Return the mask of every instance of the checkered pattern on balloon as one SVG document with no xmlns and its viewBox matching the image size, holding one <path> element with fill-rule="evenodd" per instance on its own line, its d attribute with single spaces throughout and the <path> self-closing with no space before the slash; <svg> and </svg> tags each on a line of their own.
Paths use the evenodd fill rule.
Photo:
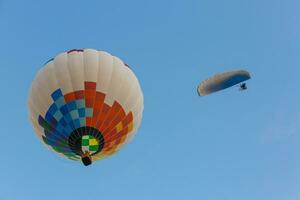
<svg viewBox="0 0 300 200">
<path fill-rule="evenodd" d="M 111 105 L 105 104 L 105 94 L 96 90 L 96 82 L 84 82 L 84 90 L 75 91 L 64 95 L 61 89 L 55 90 L 51 95 L 53 102 L 44 116 L 39 116 L 39 125 L 43 127 L 44 131 L 43 139 L 46 144 L 52 147 L 55 151 L 64 155 L 73 160 L 79 160 L 83 154 L 88 153 L 92 156 L 93 160 L 100 159 L 113 154 L 118 150 L 119 146 L 123 144 L 130 133 L 133 129 L 133 116 L 132 112 L 125 113 L 125 111 L 120 104 L 116 101 Z"/>
</svg>

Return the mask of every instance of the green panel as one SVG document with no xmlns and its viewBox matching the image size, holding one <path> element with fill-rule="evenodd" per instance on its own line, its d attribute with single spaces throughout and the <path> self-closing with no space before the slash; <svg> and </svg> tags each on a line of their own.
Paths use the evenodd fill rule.
<svg viewBox="0 0 300 200">
<path fill-rule="evenodd" d="M 89 146 L 89 150 L 92 151 L 97 151 L 99 147 L 99 145 L 92 145 L 94 146 Z"/>
</svg>

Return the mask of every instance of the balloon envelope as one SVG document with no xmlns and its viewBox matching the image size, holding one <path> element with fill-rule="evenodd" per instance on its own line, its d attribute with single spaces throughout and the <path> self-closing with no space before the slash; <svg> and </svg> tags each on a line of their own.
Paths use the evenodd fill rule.
<svg viewBox="0 0 300 200">
<path fill-rule="evenodd" d="M 198 87 L 198 92 L 199 96 L 203 96 L 222 90 L 228 88 L 245 81 L 249 79 L 250 79 L 250 73 L 244 70 L 233 70 L 235 71 L 230 71 L 219 74 L 216 75 L 202 82 Z"/>
<path fill-rule="evenodd" d="M 79 49 L 59 54 L 53 59 L 49 60 L 41 70 L 37 74 L 31 86 L 28 103 L 30 119 L 39 138 L 51 149 L 62 156 L 72 160 L 82 160 L 86 166 L 93 161 L 107 157 L 117 152 L 133 135 L 140 125 L 142 117 L 143 107 L 143 94 L 138 80 L 131 69 L 117 57 L 113 56 L 106 52 L 92 49 Z"/>
</svg>

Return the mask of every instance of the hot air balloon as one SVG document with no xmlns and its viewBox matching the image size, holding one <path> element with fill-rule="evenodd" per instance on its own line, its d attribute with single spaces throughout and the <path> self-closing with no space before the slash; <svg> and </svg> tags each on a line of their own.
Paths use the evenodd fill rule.
<svg viewBox="0 0 300 200">
<path fill-rule="evenodd" d="M 50 149 L 62 156 L 69 159 L 82 161 L 84 165 L 88 165 L 97 160 L 102 159 L 115 153 L 126 143 L 130 140 L 141 124 L 143 109 L 143 94 L 138 80 L 129 66 L 116 57 L 106 52 L 92 49 L 75 49 L 58 55 L 54 58 L 50 60 L 40 69 L 32 83 L 29 95 L 28 103 L 30 120 L 37 135 Z"/>
<path fill-rule="evenodd" d="M 222 90 L 233 86 L 240 83 L 240 90 L 246 90 L 247 88 L 246 83 L 241 83 L 251 78 L 249 72 L 248 72 L 244 70 L 233 70 L 235 71 L 230 71 L 215 75 L 205 80 L 199 85 L 197 90 L 199 96 L 203 96 Z"/>
</svg>

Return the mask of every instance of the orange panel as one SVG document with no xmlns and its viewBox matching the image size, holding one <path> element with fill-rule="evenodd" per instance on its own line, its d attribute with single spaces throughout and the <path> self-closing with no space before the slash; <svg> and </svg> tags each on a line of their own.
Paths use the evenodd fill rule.
<svg viewBox="0 0 300 200">
<path fill-rule="evenodd" d="M 64 95 L 64 100 L 65 98 L 66 103 L 68 103 L 75 100 L 75 95 L 72 91 L 72 93 L 67 93 L 69 94 Z"/>
<path fill-rule="evenodd" d="M 104 122 L 101 127 L 101 130 L 105 130 L 108 126 L 112 120 L 116 115 L 120 109 L 122 109 L 121 105 L 115 101 L 112 106 L 107 115 Z"/>
</svg>

